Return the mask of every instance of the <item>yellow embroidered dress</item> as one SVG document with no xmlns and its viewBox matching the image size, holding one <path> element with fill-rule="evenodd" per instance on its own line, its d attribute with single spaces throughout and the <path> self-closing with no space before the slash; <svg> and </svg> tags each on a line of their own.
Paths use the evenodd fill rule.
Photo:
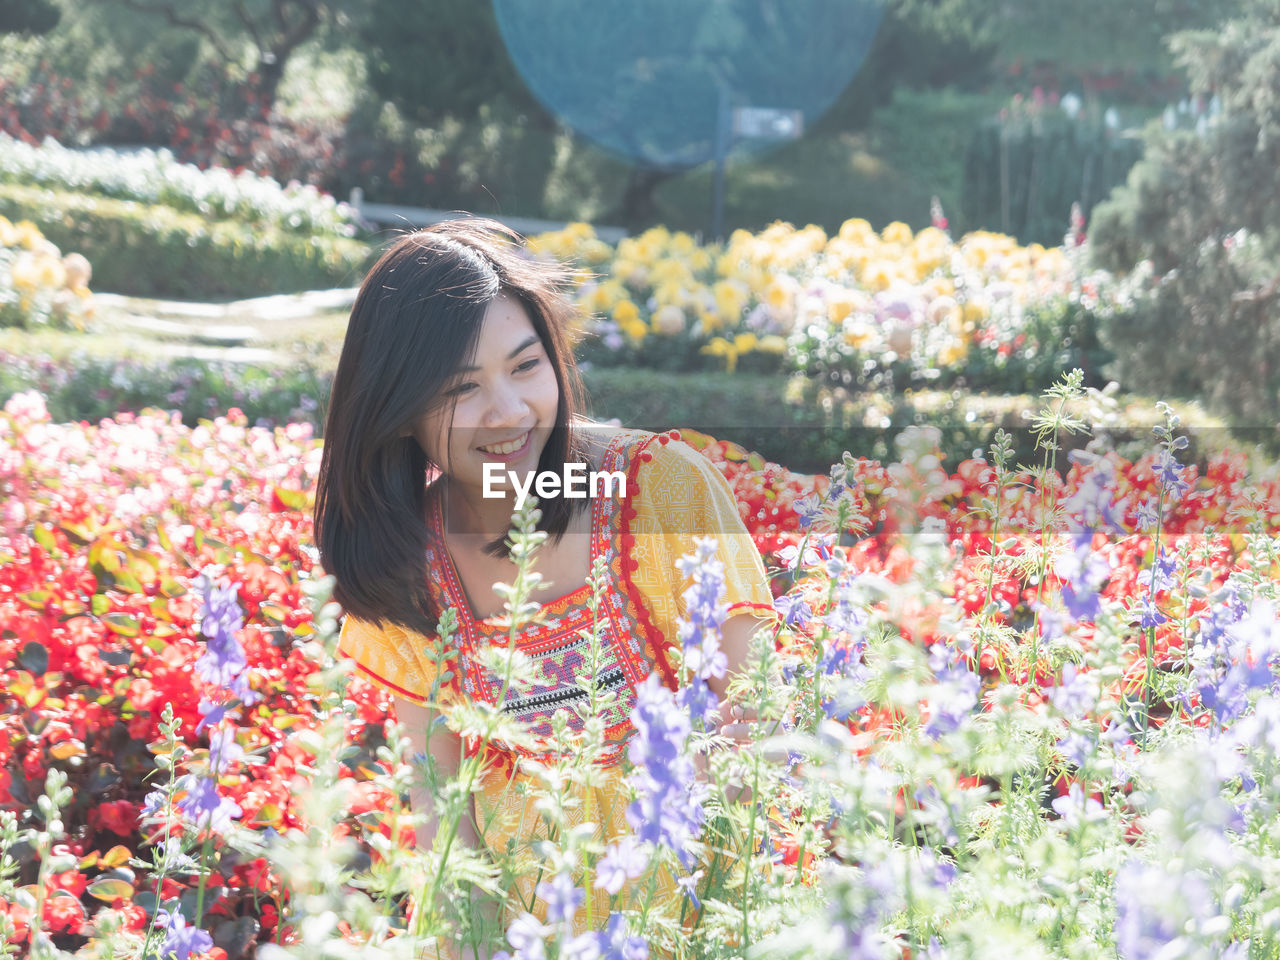
<svg viewBox="0 0 1280 960">
<path fill-rule="evenodd" d="M 716 536 L 724 569 L 728 617 L 745 612 L 766 620 L 775 614 L 762 561 L 742 522 L 728 482 L 712 462 L 680 440 L 678 430 L 665 434 L 620 429 L 608 442 L 599 470 L 623 472 L 627 479 L 625 496 L 592 499 L 591 560 L 604 556 L 610 577 L 602 608 L 602 658 L 596 683 L 618 693 L 615 706 L 605 714 L 607 747 L 600 787 L 570 787 L 566 803 L 570 824 L 596 823 L 596 834 L 607 842 L 631 831 L 625 817 L 628 796 L 621 759 L 634 728 L 630 721 L 636 686 L 655 670 L 672 689 L 676 682 L 668 652 L 677 641 L 677 619 L 686 612 L 682 596 L 688 584 L 675 568 L 677 559 L 694 551 L 695 536 Z M 527 723 L 538 738 L 550 737 L 552 715 L 584 695 L 578 684 L 586 669 L 587 642 L 578 632 L 593 625 L 590 584 L 543 605 L 539 621 L 527 626 L 516 641 L 545 682 L 529 692 L 507 691 L 502 708 Z M 430 524 L 433 538 L 425 559 L 435 608 L 454 608 L 458 622 L 452 668 L 456 676 L 451 694 L 494 703 L 503 685 L 474 659 L 476 651 L 491 643 L 505 644 L 507 631 L 497 618 L 475 619 L 444 543 L 438 498 L 431 497 Z M 380 627 L 348 617 L 340 637 L 339 650 L 356 661 L 360 675 L 407 701 L 425 703 L 437 674 L 430 653 L 432 640 L 395 625 Z M 527 777 L 514 762 L 488 764 L 476 801 L 477 826 L 489 849 L 500 854 L 514 841 L 517 851 L 545 835 L 536 801 L 518 786 Z M 596 890 L 592 911 L 596 927 L 608 916 L 609 895 Z M 537 875 L 516 878 L 516 887 L 525 903 L 532 901 Z M 674 895 L 673 879 L 665 876 L 659 896 L 665 901 Z M 581 720 L 571 711 L 571 727 L 581 727 Z M 578 910 L 578 927 L 585 924 L 585 910 Z M 616 904 L 627 906 L 625 889 Z"/>
</svg>

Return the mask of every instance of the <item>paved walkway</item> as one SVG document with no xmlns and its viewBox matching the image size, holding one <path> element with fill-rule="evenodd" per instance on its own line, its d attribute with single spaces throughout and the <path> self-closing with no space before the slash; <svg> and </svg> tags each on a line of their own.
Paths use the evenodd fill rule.
<svg viewBox="0 0 1280 960">
<path fill-rule="evenodd" d="M 147 340 L 147 350 L 167 356 L 250 363 L 284 362 L 287 358 L 273 350 L 250 345 L 253 341 L 262 339 L 262 332 L 282 322 L 304 320 L 319 314 L 348 311 L 355 301 L 357 287 L 260 297 L 224 303 L 173 301 L 100 293 L 94 295 L 96 326 Z"/>
</svg>

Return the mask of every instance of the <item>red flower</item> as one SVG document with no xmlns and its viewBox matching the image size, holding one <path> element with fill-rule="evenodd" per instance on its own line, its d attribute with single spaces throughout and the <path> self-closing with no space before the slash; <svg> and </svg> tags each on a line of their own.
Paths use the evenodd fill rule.
<svg viewBox="0 0 1280 960">
<path fill-rule="evenodd" d="M 91 809 L 89 813 L 89 823 L 92 828 L 100 830 L 105 829 L 123 837 L 131 837 L 137 830 L 140 807 L 126 800 L 119 800 L 112 802 L 101 804 Z"/>
</svg>

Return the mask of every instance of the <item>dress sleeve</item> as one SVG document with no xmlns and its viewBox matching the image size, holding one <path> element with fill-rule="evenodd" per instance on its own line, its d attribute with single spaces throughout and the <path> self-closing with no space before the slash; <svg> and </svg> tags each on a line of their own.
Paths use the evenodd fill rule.
<svg viewBox="0 0 1280 960">
<path fill-rule="evenodd" d="M 387 692 L 418 704 L 429 704 L 438 673 L 434 650 L 436 638 L 426 636 L 389 622 L 381 626 L 349 616 L 343 624 L 338 643 L 339 652 L 355 661 L 359 675 Z M 444 685 L 436 694 L 437 700 L 444 700 Z"/>
<path fill-rule="evenodd" d="M 641 493 L 640 513 L 646 514 L 644 526 L 659 533 L 653 557 L 662 567 L 668 595 L 673 597 L 677 616 L 685 613 L 683 594 L 687 585 L 674 565 L 682 556 L 696 552 L 695 538 L 714 537 L 717 542 L 717 558 L 723 565 L 728 616 L 746 612 L 766 619 L 775 615 L 772 597 L 762 559 L 743 522 L 727 479 L 708 458 L 678 439 L 649 445 L 653 458 L 645 464 L 638 479 Z"/>
</svg>

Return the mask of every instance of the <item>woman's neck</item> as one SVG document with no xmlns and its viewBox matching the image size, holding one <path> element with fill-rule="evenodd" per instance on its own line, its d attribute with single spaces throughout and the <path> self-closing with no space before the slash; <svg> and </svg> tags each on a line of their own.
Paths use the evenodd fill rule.
<svg viewBox="0 0 1280 960">
<path fill-rule="evenodd" d="M 442 497 L 442 518 L 446 534 L 453 537 L 474 538 L 489 541 L 506 535 L 511 526 L 511 518 L 516 509 L 514 494 L 501 498 L 486 498 L 472 495 L 451 484 L 445 478 L 440 493 Z"/>
</svg>

